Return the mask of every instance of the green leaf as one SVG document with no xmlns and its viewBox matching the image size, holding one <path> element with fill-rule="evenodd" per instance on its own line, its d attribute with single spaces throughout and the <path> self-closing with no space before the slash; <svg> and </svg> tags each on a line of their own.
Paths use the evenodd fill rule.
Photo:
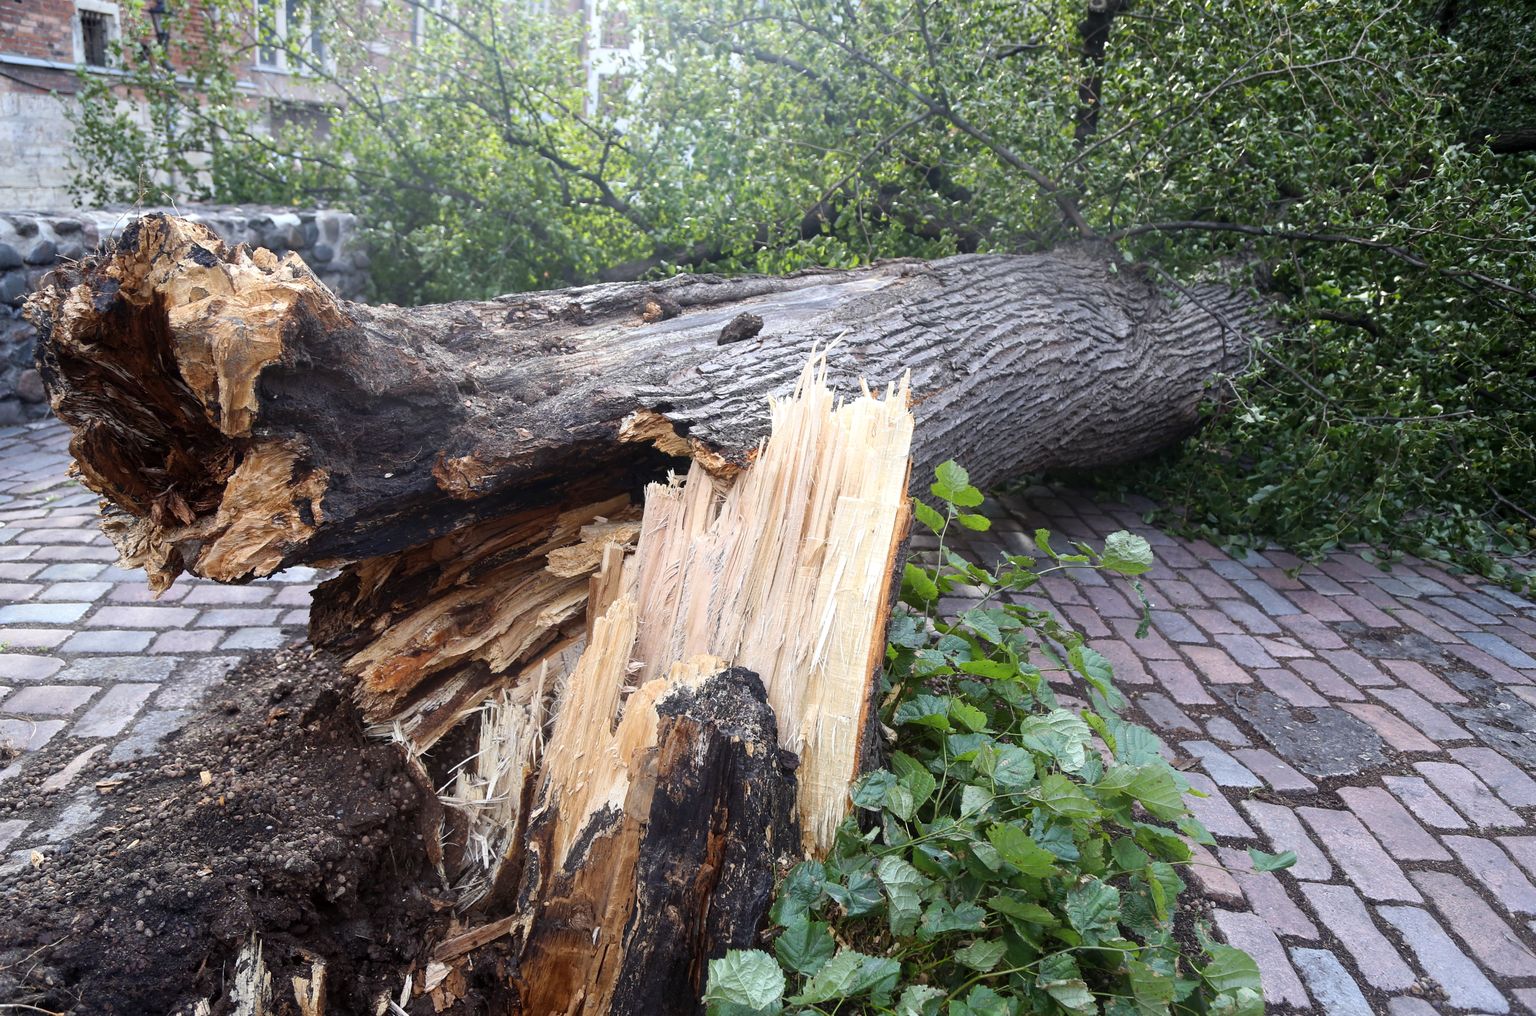
<svg viewBox="0 0 1536 1016">
<path fill-rule="evenodd" d="M 939 590 L 933 579 L 927 571 L 910 562 L 904 566 L 902 595 L 907 602 L 922 606 L 936 602 L 939 597 Z"/>
<path fill-rule="evenodd" d="M 916 696 L 902 703 L 897 707 L 893 719 L 896 724 L 912 724 L 931 727 L 943 731 L 952 729 L 949 719 L 951 701 L 946 697 L 923 694 Z"/>
<path fill-rule="evenodd" d="M 974 531 L 986 531 L 990 529 L 992 524 L 988 518 L 979 514 L 963 514 L 956 514 L 956 521 L 967 529 Z"/>
<path fill-rule="evenodd" d="M 1096 1003 L 1081 974 L 1074 958 L 1068 953 L 1058 953 L 1047 957 L 1040 962 L 1036 985 L 1067 1011 L 1091 1016 L 1097 1012 Z"/>
<path fill-rule="evenodd" d="M 893 855 L 881 857 L 876 869 L 876 875 L 884 889 L 887 899 L 888 920 L 893 934 L 899 937 L 909 935 L 915 930 L 922 911 L 922 893 L 931 881 L 903 858 Z"/>
<path fill-rule="evenodd" d="M 899 751 L 893 753 L 890 762 L 890 767 L 897 775 L 901 783 L 911 794 L 914 807 L 918 807 L 925 803 L 937 788 L 937 780 L 922 764 L 908 754 Z"/>
<path fill-rule="evenodd" d="M 882 900 L 880 885 L 873 875 L 866 872 L 856 872 L 847 876 L 846 883 L 829 883 L 826 887 L 827 893 L 843 910 L 848 916 L 855 917 L 870 913 L 878 908 Z"/>
<path fill-rule="evenodd" d="M 855 806 L 865 810 L 876 811 L 885 807 L 891 790 L 898 784 L 897 775 L 887 770 L 875 770 L 860 778 L 854 785 L 850 793 L 850 799 Z"/>
<path fill-rule="evenodd" d="M 803 915 L 799 920 L 789 925 L 774 943 L 774 952 L 783 966 L 800 974 L 808 976 L 815 974 L 834 954 L 836 946 L 827 923 L 807 920 Z"/>
<path fill-rule="evenodd" d="M 999 939 L 980 939 L 954 952 L 952 957 L 966 966 L 983 973 L 992 970 L 1002 958 L 1006 950 L 1005 943 Z"/>
<path fill-rule="evenodd" d="M 1171 770 L 1162 760 L 1141 766 L 1114 766 L 1093 788 L 1101 795 L 1124 795 L 1138 801 L 1155 817 L 1171 821 L 1178 819 L 1186 813 L 1184 799 Z"/>
<path fill-rule="evenodd" d="M 1140 575 L 1150 570 L 1155 560 L 1150 545 L 1143 537 L 1124 531 L 1118 531 L 1107 537 L 1100 565 L 1106 569 L 1128 576 Z"/>
<path fill-rule="evenodd" d="M 946 523 L 945 517 L 917 497 L 912 499 L 914 514 L 918 521 L 936 534 L 940 533 L 944 530 Z"/>
<path fill-rule="evenodd" d="M 1055 709 L 1046 714 L 1026 717 L 1018 726 L 1018 739 L 1027 747 L 1051 756 L 1065 772 L 1076 772 L 1082 768 L 1086 759 L 1086 746 L 1092 737 L 1092 731 L 1080 717 L 1066 709 Z"/>
<path fill-rule="evenodd" d="M 929 985 L 909 985 L 902 993 L 896 1004 L 896 1016 L 939 1016 L 939 1003 L 946 995 L 945 990 Z"/>
<path fill-rule="evenodd" d="M 1052 773 L 1043 777 L 1033 795 L 1042 807 L 1055 814 L 1072 820 L 1087 820 L 1094 817 L 1098 810 L 1077 785 L 1061 774 Z"/>
<path fill-rule="evenodd" d="M 1067 894 L 1064 910 L 1072 926 L 1083 935 L 1086 941 L 1095 942 L 1114 929 L 1118 920 L 1120 896 L 1117 889 L 1095 878 L 1074 886 Z"/>
<path fill-rule="evenodd" d="M 1056 868 L 1056 856 L 1036 843 L 1022 828 L 1010 823 L 993 824 L 987 831 L 988 840 L 999 852 L 1003 859 L 1026 875 L 1041 877 L 1051 874 Z"/>
<path fill-rule="evenodd" d="M 935 470 L 936 483 L 934 487 L 941 487 L 947 491 L 957 491 L 970 485 L 968 471 L 951 459 L 940 464 Z"/>
<path fill-rule="evenodd" d="M 980 931 L 984 927 L 985 911 L 973 902 L 964 902 L 952 906 L 949 901 L 941 898 L 930 904 L 923 914 L 920 937 L 929 940 L 941 934 L 954 931 Z"/>
<path fill-rule="evenodd" d="M 826 879 L 826 870 L 819 861 L 803 861 L 791 868 L 781 884 L 770 914 L 776 924 L 787 925 L 821 902 L 822 886 Z"/>
<path fill-rule="evenodd" d="M 835 999 L 853 998 L 865 995 L 888 995 L 900 974 L 900 963 L 892 958 L 868 956 L 852 950 L 840 951 L 819 970 L 806 984 L 801 992 L 788 1000 L 795 1005 L 813 1005 Z"/>
<path fill-rule="evenodd" d="M 987 725 L 987 716 L 982 710 L 958 698 L 953 698 L 950 703 L 949 710 L 950 717 L 967 729 L 973 731 L 983 731 Z"/>
<path fill-rule="evenodd" d="M 721 1003 L 744 1007 L 755 1012 L 776 1013 L 780 1010 L 786 983 L 783 971 L 773 957 L 760 950 L 730 950 L 724 956 L 709 962 L 707 985 L 704 1000 L 707 1004 Z"/>
<path fill-rule="evenodd" d="M 975 762 L 978 771 L 987 776 L 1000 788 L 1011 790 L 1024 788 L 1033 782 L 1035 775 L 1035 764 L 1032 754 L 1015 745 L 1007 744 L 998 745 L 990 742 L 977 751 Z"/>
<path fill-rule="evenodd" d="M 1250 847 L 1248 853 L 1252 861 L 1253 870 L 1257 872 L 1267 872 L 1281 870 L 1292 867 L 1298 861 L 1295 851 L 1289 850 L 1276 854 L 1267 853 Z"/>
<path fill-rule="evenodd" d="M 1201 977 L 1219 994 L 1229 994 L 1243 988 L 1261 992 L 1262 986 L 1258 966 L 1250 955 L 1239 949 L 1213 942 L 1206 945 L 1206 950 L 1212 959 L 1203 967 L 1197 968 Z"/>
</svg>

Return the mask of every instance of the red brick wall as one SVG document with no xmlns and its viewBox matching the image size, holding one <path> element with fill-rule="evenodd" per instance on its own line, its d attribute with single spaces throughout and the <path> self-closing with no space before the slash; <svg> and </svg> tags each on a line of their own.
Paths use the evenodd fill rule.
<svg viewBox="0 0 1536 1016">
<path fill-rule="evenodd" d="M 72 0 L 4 0 L 0 5 L 0 52 L 39 59 L 72 63 L 74 59 L 72 35 L 72 22 L 74 7 Z"/>
</svg>

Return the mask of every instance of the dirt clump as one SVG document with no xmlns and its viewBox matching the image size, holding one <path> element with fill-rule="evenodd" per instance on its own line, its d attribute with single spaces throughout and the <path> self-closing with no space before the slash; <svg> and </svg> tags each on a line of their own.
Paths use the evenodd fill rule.
<svg viewBox="0 0 1536 1016">
<path fill-rule="evenodd" d="M 0 875 L 0 1000 L 54 1012 L 106 1014 L 190 1013 L 200 1000 L 211 999 L 213 1016 L 232 1011 L 227 996 L 237 953 L 253 932 L 260 935 L 273 982 L 274 1013 L 298 1012 L 289 986 L 294 975 L 307 976 L 316 958 L 328 965 L 326 1014 L 375 1013 L 382 993 L 398 998 L 407 972 L 420 966 L 452 914 L 451 897 L 423 844 L 438 822 L 437 801 L 414 780 L 395 744 L 367 736 L 337 664 L 306 647 L 261 654 L 242 663 L 209 695 L 198 713 L 155 754 L 133 762 L 108 763 L 103 752 L 78 782 L 103 810 L 99 818 L 20 870 Z"/>
</svg>

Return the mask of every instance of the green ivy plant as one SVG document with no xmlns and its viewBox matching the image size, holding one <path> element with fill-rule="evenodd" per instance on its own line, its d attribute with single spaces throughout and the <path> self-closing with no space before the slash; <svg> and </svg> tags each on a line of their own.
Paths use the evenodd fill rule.
<svg viewBox="0 0 1536 1016">
<path fill-rule="evenodd" d="M 1050 613 L 1007 600 L 1060 568 L 1090 568 L 1135 580 L 1153 564 L 1148 542 L 1127 532 L 1114 533 L 1100 550 L 1078 542 L 1062 553 L 1043 529 L 1034 536 L 1041 558 L 1010 554 L 989 569 L 967 560 L 945 544 L 952 526 L 985 531 L 981 493 L 956 463 L 940 466 L 931 489 L 936 505 L 914 500 L 915 517 L 940 538 L 934 564 L 907 564 L 887 650 L 882 718 L 897 734 L 887 767 L 864 775 L 851 795 L 857 813 L 843 822 L 830 857 L 798 863 L 783 879 L 771 910 L 772 940 L 768 949 L 736 950 L 710 964 L 705 1002 L 711 1015 L 893 1013 L 903 1016 L 1003 1016 L 1007 1013 L 1254 1016 L 1264 1011 L 1258 969 L 1246 952 L 1211 941 L 1204 927 L 1186 917 L 1177 937 L 1189 840 L 1212 841 L 1186 805 L 1187 781 L 1162 758 L 1151 732 L 1125 720 L 1108 661 Z M 975 604 L 948 618 L 939 604 L 962 587 Z M 1058 697 L 1052 683 L 1074 683 L 1088 701 L 1080 706 Z M 1294 857 L 1251 853 L 1260 870 L 1286 866 Z"/>
</svg>

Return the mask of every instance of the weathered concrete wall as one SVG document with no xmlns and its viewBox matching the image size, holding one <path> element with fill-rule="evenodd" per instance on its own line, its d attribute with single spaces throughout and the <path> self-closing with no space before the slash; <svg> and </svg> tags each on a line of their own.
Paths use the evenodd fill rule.
<svg viewBox="0 0 1536 1016">
<path fill-rule="evenodd" d="M 55 213 L 26 211 L 0 212 L 0 426 L 43 417 L 47 412 L 41 380 L 34 366 L 36 333 L 21 313 L 22 302 L 59 261 L 79 259 L 118 235 L 137 215 L 157 209 L 109 208 Z M 326 284 L 345 299 L 360 299 L 367 289 L 369 260 L 358 239 L 355 215 L 335 210 L 301 210 L 247 206 L 183 206 L 176 213 L 206 223 L 227 241 L 265 247 L 278 252 L 296 251 Z"/>
</svg>

